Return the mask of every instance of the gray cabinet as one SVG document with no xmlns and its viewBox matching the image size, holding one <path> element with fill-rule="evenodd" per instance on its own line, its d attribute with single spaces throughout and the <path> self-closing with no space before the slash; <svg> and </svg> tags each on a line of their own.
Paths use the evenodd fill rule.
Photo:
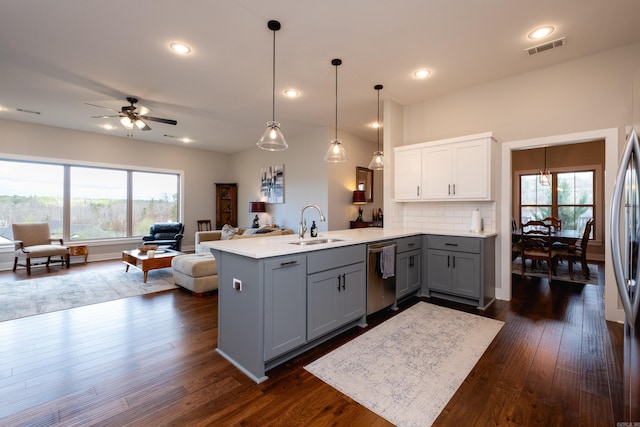
<svg viewBox="0 0 640 427">
<path fill-rule="evenodd" d="M 269 360 L 307 343 L 306 334 L 306 255 L 297 255 L 265 260 L 264 267 L 264 284 L 265 288 L 264 299 L 264 360 Z"/>
<path fill-rule="evenodd" d="M 397 243 L 396 266 L 396 300 L 399 300 L 421 289 L 422 261 L 421 236 L 414 237 L 410 237 L 398 239 Z"/>
<path fill-rule="evenodd" d="M 348 323 L 365 316 L 366 306 L 365 251 L 364 244 L 310 253 L 308 254 L 307 267 L 308 272 L 307 281 L 307 340 L 310 341 L 328 333 Z"/>
<path fill-rule="evenodd" d="M 495 282 L 495 241 L 495 237 L 481 238 L 446 236 L 427 236 L 427 295 L 474 305 L 480 308 L 485 308 L 494 300 L 495 294 L 494 286 Z"/>
</svg>

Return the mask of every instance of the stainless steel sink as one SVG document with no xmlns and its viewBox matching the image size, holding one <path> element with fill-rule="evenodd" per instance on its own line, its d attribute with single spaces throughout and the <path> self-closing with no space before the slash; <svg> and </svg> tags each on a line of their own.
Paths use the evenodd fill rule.
<svg viewBox="0 0 640 427">
<path fill-rule="evenodd" d="M 322 239 L 301 240 L 293 242 L 289 242 L 289 244 L 301 246 L 312 245 L 330 243 L 343 241 L 343 239 L 327 238 L 320 238 Z"/>
</svg>

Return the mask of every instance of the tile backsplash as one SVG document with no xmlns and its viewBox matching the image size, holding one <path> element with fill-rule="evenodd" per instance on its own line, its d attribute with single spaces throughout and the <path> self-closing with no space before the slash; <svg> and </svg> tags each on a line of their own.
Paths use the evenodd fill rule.
<svg viewBox="0 0 640 427">
<path fill-rule="evenodd" d="M 420 228 L 453 231 L 470 231 L 472 211 L 479 209 L 484 226 L 484 232 L 496 232 L 496 202 L 490 202 L 416 202 L 414 203 L 391 203 L 394 210 L 392 217 L 391 225 L 398 227 Z"/>
</svg>

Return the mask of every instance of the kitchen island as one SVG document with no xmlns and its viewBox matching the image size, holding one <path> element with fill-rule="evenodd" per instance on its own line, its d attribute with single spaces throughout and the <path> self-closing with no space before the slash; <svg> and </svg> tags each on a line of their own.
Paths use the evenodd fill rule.
<svg viewBox="0 0 640 427">
<path fill-rule="evenodd" d="M 441 236 L 442 232 L 412 229 L 362 228 L 321 233 L 317 238 L 306 238 L 301 245 L 297 235 L 206 242 L 217 261 L 219 282 L 218 297 L 218 352 L 257 383 L 267 380 L 266 371 L 355 326 L 366 327 L 366 244 L 420 236 L 430 233 Z M 443 234 L 464 239 L 494 242 L 495 233 L 448 232 Z"/>
</svg>

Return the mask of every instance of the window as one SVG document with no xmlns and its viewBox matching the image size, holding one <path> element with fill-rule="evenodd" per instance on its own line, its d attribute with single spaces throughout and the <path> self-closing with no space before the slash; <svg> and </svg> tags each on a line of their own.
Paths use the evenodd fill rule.
<svg viewBox="0 0 640 427">
<path fill-rule="evenodd" d="M 63 238 L 63 210 L 64 168 L 60 165 L 41 164 L 26 162 L 17 162 L 0 160 L 0 236 L 13 241 L 12 224 L 22 222 L 48 222 L 53 236 L 59 238 Z"/>
<path fill-rule="evenodd" d="M 13 240 L 11 224 L 19 222 L 49 222 L 53 236 L 67 240 L 110 239 L 140 236 L 148 233 L 150 225 L 156 222 L 179 221 L 179 196 L 180 174 L 76 165 L 52 164 L 21 161 L 0 160 L 0 237 Z"/>
<path fill-rule="evenodd" d="M 594 217 L 595 170 L 586 171 L 558 172 L 552 173 L 551 186 L 541 186 L 537 175 L 520 175 L 520 219 L 522 225 L 530 220 L 540 220 L 550 216 L 556 217 L 562 220 L 562 228 L 566 230 L 574 230 L 583 231 L 587 221 Z M 595 233 L 592 229 L 592 239 Z"/>
</svg>

